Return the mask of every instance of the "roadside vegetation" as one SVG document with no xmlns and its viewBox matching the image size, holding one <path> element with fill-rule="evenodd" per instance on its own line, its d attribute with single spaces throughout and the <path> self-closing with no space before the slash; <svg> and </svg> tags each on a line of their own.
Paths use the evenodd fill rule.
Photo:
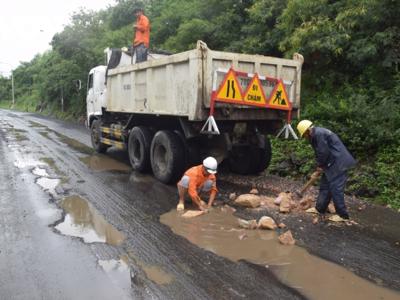
<svg viewBox="0 0 400 300">
<path fill-rule="evenodd" d="M 358 167 L 352 172 L 348 192 L 400 209 L 400 17 L 400 6 L 397 0 L 307 0 L 157 0 L 139 1 L 117 0 L 114 6 L 100 12 L 78 11 L 72 16 L 70 24 L 52 38 L 52 50 L 37 56 L 29 62 L 23 62 L 14 72 L 16 109 L 40 112 L 71 120 L 83 120 L 85 113 L 85 98 L 87 74 L 92 67 L 104 63 L 104 48 L 109 47 L 121 47 L 130 45 L 132 36 L 133 8 L 143 6 L 152 23 L 151 48 L 179 52 L 193 48 L 198 39 L 205 41 L 211 49 L 286 57 L 290 57 L 297 51 L 305 57 L 302 79 L 302 118 L 309 118 L 319 125 L 329 128 L 338 133 L 359 162 Z M 273 139 L 274 155 L 270 172 L 298 178 L 308 175 L 313 167 L 313 155 L 311 148 L 302 141 L 285 141 Z M 11 103 L 11 83 L 9 78 L 0 76 L 0 106 L 9 108 Z M 78 90 L 75 83 L 79 78 L 84 89 Z M 64 99 L 64 112 L 61 112 L 60 98 Z"/>
</svg>

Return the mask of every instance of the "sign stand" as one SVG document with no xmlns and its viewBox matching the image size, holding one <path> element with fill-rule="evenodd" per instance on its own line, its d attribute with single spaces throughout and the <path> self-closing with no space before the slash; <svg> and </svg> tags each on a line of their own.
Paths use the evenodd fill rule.
<svg viewBox="0 0 400 300">
<path fill-rule="evenodd" d="M 296 140 L 298 140 L 298 138 L 296 134 L 291 125 L 291 116 L 292 110 L 288 111 L 288 115 L 286 124 L 284 126 L 279 132 L 276 136 L 277 137 L 281 136 L 284 132 L 284 138 L 287 139 L 288 139 L 290 135 Z"/>
<path fill-rule="evenodd" d="M 288 139 L 290 135 L 295 139 L 299 139 L 291 126 L 291 120 L 292 106 L 287 95 L 283 81 L 272 78 L 268 79 L 277 82 L 267 102 L 258 74 L 247 75 L 248 77 L 253 76 L 244 94 L 237 78 L 237 74 L 241 74 L 238 76 L 243 76 L 241 72 L 235 72 L 231 67 L 227 72 L 223 81 L 217 90 L 214 89 L 211 95 L 210 108 L 209 116 L 206 122 L 200 132 L 203 134 L 216 135 L 220 134 L 214 115 L 215 105 L 216 102 L 228 103 L 236 105 L 255 106 L 268 109 L 287 110 L 287 120 L 285 125 L 279 132 L 277 136 L 278 137 L 284 133 L 285 138 Z"/>
</svg>

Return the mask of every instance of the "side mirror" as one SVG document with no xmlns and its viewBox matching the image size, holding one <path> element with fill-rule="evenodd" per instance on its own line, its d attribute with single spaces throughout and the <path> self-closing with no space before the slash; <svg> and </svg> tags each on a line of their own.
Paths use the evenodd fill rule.
<svg viewBox="0 0 400 300">
<path fill-rule="evenodd" d="M 79 80 L 74 80 L 76 89 L 77 89 L 77 91 L 81 90 L 82 86 L 82 84 L 81 80 L 77 79 Z"/>
</svg>

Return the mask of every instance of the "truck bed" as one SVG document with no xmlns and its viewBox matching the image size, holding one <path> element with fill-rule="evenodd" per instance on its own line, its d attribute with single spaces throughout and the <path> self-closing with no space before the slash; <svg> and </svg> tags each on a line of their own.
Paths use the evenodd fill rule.
<svg viewBox="0 0 400 300">
<path fill-rule="evenodd" d="M 202 121 L 208 118 L 210 102 L 212 92 L 218 89 L 227 71 L 232 68 L 236 71 L 247 73 L 249 79 L 256 73 L 261 77 L 270 77 L 283 80 L 293 109 L 297 110 L 300 106 L 300 90 L 302 59 L 301 55 L 295 55 L 294 59 L 286 59 L 257 55 L 250 55 L 209 50 L 204 42 L 199 41 L 195 49 L 185 52 L 176 54 L 137 64 L 121 66 L 109 71 L 107 81 L 107 111 L 116 112 L 163 115 L 184 117 L 191 121 Z M 221 106 L 230 106 L 232 111 L 229 115 L 230 119 L 240 120 L 263 119 L 276 119 L 281 117 L 276 110 L 226 104 L 217 104 Z M 240 81 L 243 88 L 251 81 L 244 76 Z M 267 85 L 263 86 L 265 94 L 270 93 Z M 216 118 L 223 119 L 224 114 L 216 114 Z"/>
</svg>

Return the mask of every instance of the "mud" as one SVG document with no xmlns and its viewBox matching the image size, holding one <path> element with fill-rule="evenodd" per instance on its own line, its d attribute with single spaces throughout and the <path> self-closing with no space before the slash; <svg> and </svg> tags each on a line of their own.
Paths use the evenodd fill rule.
<svg viewBox="0 0 400 300">
<path fill-rule="evenodd" d="M 161 216 L 160 221 L 169 226 L 175 233 L 185 237 L 191 242 L 207 250 L 235 261 L 244 260 L 261 265 L 272 270 L 280 280 L 291 287 L 297 289 L 302 293 L 312 299 L 399 299 L 400 294 L 373 284 L 355 275 L 344 268 L 312 255 L 302 248 L 297 246 L 283 246 L 278 243 L 276 232 L 267 230 L 247 230 L 239 229 L 236 218 L 229 211 L 216 208 L 209 213 L 192 219 L 182 218 L 180 214 L 173 210 Z"/>
<path fill-rule="evenodd" d="M 113 159 L 106 156 L 104 155 L 96 154 L 94 155 L 80 158 L 80 160 L 84 163 L 90 168 L 95 171 L 118 171 L 129 172 L 131 171 L 131 167 L 125 164 Z"/>
<path fill-rule="evenodd" d="M 280 214 L 274 209 L 238 210 L 234 215 L 246 219 L 257 219 L 264 215 L 272 216 L 276 221 L 285 223 L 292 232 L 298 243 L 312 254 L 342 266 L 363 278 L 383 286 L 400 291 L 400 250 L 395 243 L 400 240 L 400 231 L 395 229 L 400 227 L 400 214 L 386 208 L 368 204 L 358 199 L 346 196 L 346 201 L 350 215 L 359 225 L 347 226 L 343 224 L 334 224 L 330 222 L 319 222 L 316 226 L 312 224 L 313 215 L 303 213 Z M 221 198 L 227 201 L 229 193 L 234 192 L 246 193 L 256 183 L 261 192 L 276 197 L 280 191 L 285 189 L 294 191 L 301 187 L 301 183 L 269 175 L 256 177 L 252 176 L 239 176 L 235 177 L 228 175 L 232 182 L 220 181 L 219 185 Z M 310 194 L 316 197 L 318 191 L 313 188 Z M 361 211 L 357 210 L 361 205 L 366 207 Z"/>
<path fill-rule="evenodd" d="M 55 229 L 64 235 L 72 236 L 81 238 L 86 243 L 93 243 L 97 242 L 101 243 L 105 243 L 116 246 L 121 245 L 125 239 L 125 236 L 104 220 L 104 218 L 85 200 L 77 196 L 71 196 L 64 199 L 61 204 L 62 207 L 66 212 L 65 218 L 62 222 L 55 226 Z"/>
</svg>

